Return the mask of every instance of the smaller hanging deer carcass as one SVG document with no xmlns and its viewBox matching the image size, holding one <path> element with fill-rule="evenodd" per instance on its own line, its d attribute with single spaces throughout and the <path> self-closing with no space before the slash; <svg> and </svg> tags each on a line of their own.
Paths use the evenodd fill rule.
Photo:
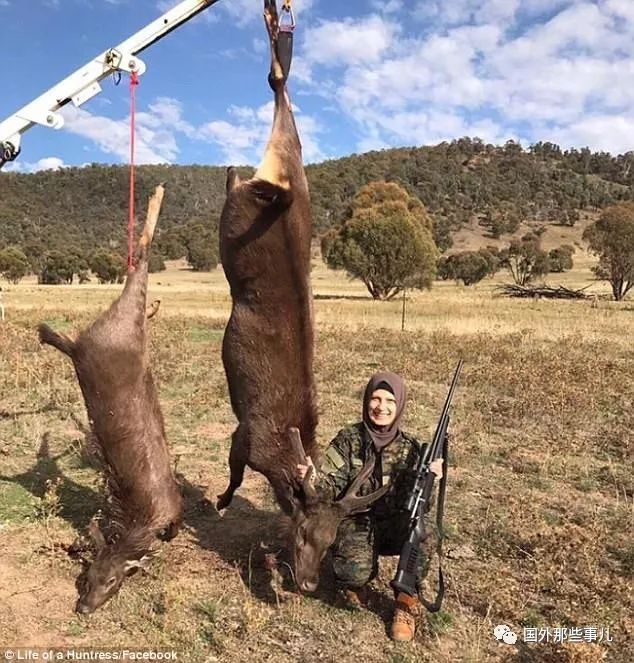
<svg viewBox="0 0 634 663">
<path fill-rule="evenodd" d="M 89 528 L 97 549 L 96 557 L 85 574 L 76 608 L 79 613 L 89 613 L 100 607 L 118 591 L 126 575 L 146 565 L 156 553 L 156 537 L 169 540 L 177 534 L 182 521 L 183 500 L 171 468 L 161 410 L 149 363 L 146 302 L 149 252 L 165 189 L 160 185 L 149 202 L 146 222 L 136 255 L 135 266 L 129 270 L 122 295 L 97 320 L 74 340 L 43 324 L 38 327 L 41 342 L 52 345 L 71 358 L 83 395 L 90 423 L 109 489 L 109 519 L 106 538 L 94 520 Z"/>
</svg>

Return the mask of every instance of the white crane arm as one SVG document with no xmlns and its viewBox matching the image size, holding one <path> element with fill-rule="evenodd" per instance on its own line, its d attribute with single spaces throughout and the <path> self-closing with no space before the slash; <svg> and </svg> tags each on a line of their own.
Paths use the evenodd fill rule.
<svg viewBox="0 0 634 663">
<path fill-rule="evenodd" d="M 146 71 L 145 63 L 135 56 L 219 0 L 184 0 L 177 5 L 115 47 L 108 49 L 61 81 L 0 123 L 0 169 L 5 162 L 15 159 L 20 151 L 21 135 L 34 125 L 41 125 L 56 129 L 62 128 L 64 122 L 63 117 L 57 111 L 71 101 L 78 107 L 102 91 L 99 82 L 116 71 L 136 72 L 139 76 Z"/>
</svg>

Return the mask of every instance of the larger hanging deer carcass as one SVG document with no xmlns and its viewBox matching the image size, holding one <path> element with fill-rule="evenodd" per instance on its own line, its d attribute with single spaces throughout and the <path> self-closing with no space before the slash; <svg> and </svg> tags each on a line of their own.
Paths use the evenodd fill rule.
<svg viewBox="0 0 634 663">
<path fill-rule="evenodd" d="M 350 499 L 335 506 L 331 503 L 322 503 L 310 484 L 310 474 L 304 482 L 296 480 L 296 466 L 308 456 L 315 458 L 317 414 L 313 371 L 314 329 L 310 275 L 312 220 L 308 186 L 303 166 L 301 146 L 286 85 L 287 64 L 281 62 L 279 21 L 275 1 L 264 0 L 264 13 L 271 49 L 271 65 L 268 80 L 274 94 L 274 115 L 272 132 L 261 164 L 251 179 L 242 182 L 234 168 L 229 168 L 227 178 L 227 196 L 220 222 L 220 251 L 222 264 L 231 289 L 232 312 L 224 335 L 222 353 L 232 407 L 239 423 L 233 435 L 229 459 L 230 481 L 227 490 L 218 496 L 217 509 L 226 509 L 243 480 L 246 465 L 266 476 L 282 509 L 292 519 L 290 544 L 296 580 L 301 589 L 315 590 L 321 560 L 334 539 L 332 525 L 326 533 L 320 524 L 325 518 L 336 525 L 343 515 L 367 508 L 370 501 L 366 496 L 358 501 Z M 359 485 L 351 486 L 349 498 L 353 497 Z"/>
</svg>

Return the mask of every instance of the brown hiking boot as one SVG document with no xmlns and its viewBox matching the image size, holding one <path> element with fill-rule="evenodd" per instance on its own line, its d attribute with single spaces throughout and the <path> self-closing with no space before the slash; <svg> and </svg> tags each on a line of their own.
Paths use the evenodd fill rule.
<svg viewBox="0 0 634 663">
<path fill-rule="evenodd" d="M 364 607 L 365 601 L 365 593 L 364 588 L 362 588 L 355 590 L 349 588 L 339 589 L 335 603 L 336 607 L 352 611 L 359 611 Z"/>
<path fill-rule="evenodd" d="M 394 641 L 401 642 L 409 642 L 414 638 L 415 630 L 415 624 L 414 609 L 417 604 L 417 599 L 401 592 L 396 596 L 394 615 L 391 630 L 391 637 Z"/>
</svg>

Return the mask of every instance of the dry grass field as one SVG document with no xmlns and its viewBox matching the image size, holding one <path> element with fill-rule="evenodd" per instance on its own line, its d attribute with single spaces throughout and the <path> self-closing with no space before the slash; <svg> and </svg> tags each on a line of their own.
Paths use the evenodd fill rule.
<svg viewBox="0 0 634 663">
<path fill-rule="evenodd" d="M 431 291 L 408 294 L 404 332 L 401 328 L 402 302 L 371 302 L 361 286 L 316 264 L 313 275 L 317 332 L 316 372 L 319 392 L 319 438 L 323 447 L 344 424 L 358 419 L 362 387 L 370 373 L 387 367 L 404 375 L 411 391 L 405 428 L 424 436 L 432 430 L 458 357 L 466 361 L 452 416 L 451 464 L 446 511 L 445 572 L 448 586 L 442 613 L 421 616 L 415 643 L 399 646 L 387 638 L 390 609 L 388 585 L 395 560 L 384 560 L 366 612 L 349 613 L 333 607 L 331 579 L 326 567 L 316 596 L 274 595 L 258 544 L 275 532 L 278 511 L 264 479 L 250 471 L 232 506 L 222 517 L 205 501 L 226 487 L 229 440 L 234 425 L 219 353 L 230 301 L 222 271 L 197 275 L 176 264 L 151 278 L 150 297 L 162 299 L 161 311 L 151 324 L 152 356 L 174 460 L 186 497 L 186 526 L 147 572 L 128 579 L 119 595 L 93 616 L 74 615 L 75 579 L 82 567 L 65 552 L 103 502 L 101 482 L 84 449 L 85 410 L 71 364 L 57 352 L 39 346 L 34 329 L 41 320 L 67 331 L 84 326 L 119 293 L 120 286 L 41 287 L 29 281 L 3 290 L 8 319 L 0 327 L 0 646 L 175 649 L 182 661 L 354 661 L 403 663 L 417 661 L 499 661 L 628 662 L 634 660 L 633 593 L 634 558 L 633 523 L 633 302 L 539 301 L 499 299 L 493 289 L 504 274 L 469 289 L 438 282 Z M 609 627 L 612 643 L 522 643 L 522 628 L 557 627 Z M 547 282 L 581 288 L 590 283 L 589 258 L 576 255 L 576 270 Z M 517 645 L 496 642 L 491 631 L 503 622 L 521 635 Z M 48 440 L 50 456 L 37 457 L 42 439 Z M 605 284 L 593 284 L 589 291 L 608 293 Z"/>
</svg>

